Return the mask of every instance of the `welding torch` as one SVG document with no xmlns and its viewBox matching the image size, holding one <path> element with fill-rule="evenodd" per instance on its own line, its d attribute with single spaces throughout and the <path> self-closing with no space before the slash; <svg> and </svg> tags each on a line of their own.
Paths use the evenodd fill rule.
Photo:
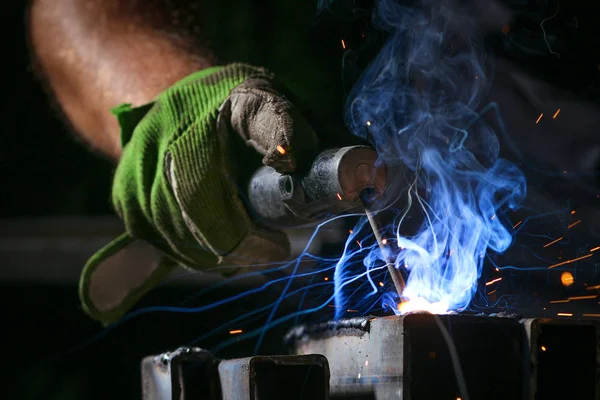
<svg viewBox="0 0 600 400">
<path fill-rule="evenodd" d="M 295 174 L 281 174 L 268 166 L 261 167 L 253 174 L 248 185 L 248 202 L 255 219 L 265 225 L 278 228 L 296 226 L 323 221 L 334 216 L 353 213 L 365 213 L 367 217 L 383 256 L 395 288 L 401 299 L 405 284 L 403 277 L 390 258 L 389 252 L 382 237 L 381 228 L 375 213 L 371 208 L 374 200 L 385 192 L 387 179 L 387 167 L 378 161 L 378 153 L 369 146 L 358 145 L 326 150 L 318 154 L 310 167 L 305 173 Z"/>
</svg>

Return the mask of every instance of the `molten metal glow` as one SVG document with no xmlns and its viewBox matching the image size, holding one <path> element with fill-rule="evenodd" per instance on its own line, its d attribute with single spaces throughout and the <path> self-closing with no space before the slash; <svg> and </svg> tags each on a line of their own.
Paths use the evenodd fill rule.
<svg viewBox="0 0 600 400">
<path fill-rule="evenodd" d="M 443 314 L 448 312 L 449 304 L 444 302 L 428 303 L 425 299 L 421 298 L 416 298 L 413 300 L 409 300 L 399 303 L 397 307 L 398 314 L 404 314 L 414 312 L 420 312 L 418 311 L 427 312 L 433 314 Z"/>
</svg>

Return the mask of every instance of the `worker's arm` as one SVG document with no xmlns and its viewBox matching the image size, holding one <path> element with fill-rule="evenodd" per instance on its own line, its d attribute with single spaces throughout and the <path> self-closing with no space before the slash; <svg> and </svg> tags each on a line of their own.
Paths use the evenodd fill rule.
<svg viewBox="0 0 600 400">
<path fill-rule="evenodd" d="M 118 161 L 112 188 L 112 201 L 117 213 L 124 221 L 126 232 L 95 254 L 85 266 L 80 283 L 80 296 L 85 310 L 93 317 L 106 323 L 118 318 L 178 264 L 197 269 L 234 266 L 227 271 L 231 274 L 243 266 L 285 259 L 289 254 L 289 242 L 283 232 L 266 229 L 251 217 L 238 192 L 248 174 L 262 162 L 280 172 L 293 172 L 298 163 L 316 152 L 316 136 L 306 120 L 282 93 L 282 89 L 271 73 L 262 68 L 238 63 L 214 66 L 209 52 L 197 41 L 202 29 L 193 26 L 180 30 L 176 21 L 186 21 L 190 11 L 173 12 L 178 0 L 34 0 L 30 15 L 31 42 L 41 71 L 71 124 L 92 146 Z"/>
<path fill-rule="evenodd" d="M 146 104 L 169 86 L 193 72 L 213 65 L 215 60 L 202 41 L 202 29 L 195 17 L 201 10 L 197 10 L 198 2 L 186 0 L 32 0 L 29 16 L 30 41 L 40 71 L 73 128 L 93 148 L 114 159 L 118 159 L 121 153 L 121 144 L 117 119 L 108 111 L 119 103 Z"/>
</svg>

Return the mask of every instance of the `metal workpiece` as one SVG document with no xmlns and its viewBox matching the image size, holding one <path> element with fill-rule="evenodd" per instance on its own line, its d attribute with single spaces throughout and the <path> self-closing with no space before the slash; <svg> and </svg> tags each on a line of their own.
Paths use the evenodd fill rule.
<svg viewBox="0 0 600 400">
<path fill-rule="evenodd" d="M 369 398 L 380 400 L 402 399 L 408 400 L 453 399 L 461 397 L 448 344 L 436 321 L 440 321 L 455 347 L 470 399 L 524 399 L 527 391 L 525 375 L 526 369 L 523 361 L 526 357 L 527 348 L 522 327 L 516 319 L 483 316 L 408 314 L 409 315 L 372 318 L 362 324 L 339 321 L 339 327 L 332 324 L 328 330 L 322 324 L 316 328 L 298 327 L 291 331 L 287 338 L 296 354 L 324 354 L 327 358 L 331 369 L 330 388 L 332 397 L 342 399 Z"/>
<path fill-rule="evenodd" d="M 144 358 L 141 363 L 142 381 L 142 394 L 144 400 L 190 400 L 194 399 L 211 400 L 221 400 L 221 395 L 218 368 L 219 361 L 208 351 L 193 347 L 181 347 L 174 351 Z"/>
<path fill-rule="evenodd" d="M 218 367 L 220 376 L 223 400 L 329 400 L 329 365 L 327 359 L 321 355 L 306 354 L 308 355 L 268 356 L 260 356 L 222 361 Z"/>
<path fill-rule="evenodd" d="M 530 400 L 539 400 L 553 398 L 592 400 L 600 399 L 600 325 L 599 321 L 573 319 L 568 316 L 561 318 L 531 318 L 522 320 L 530 349 L 529 357 L 530 375 Z"/>
<path fill-rule="evenodd" d="M 349 146 L 323 151 L 318 155 L 306 173 L 282 175 L 270 167 L 265 166 L 258 169 L 252 177 L 248 185 L 248 201 L 250 209 L 256 219 L 265 225 L 278 227 L 295 226 L 321 221 L 330 216 L 353 212 L 362 212 L 362 205 L 360 195 L 363 190 L 370 189 L 376 197 L 385 192 L 387 176 L 387 167 L 381 163 L 375 150 L 367 146 Z"/>
</svg>

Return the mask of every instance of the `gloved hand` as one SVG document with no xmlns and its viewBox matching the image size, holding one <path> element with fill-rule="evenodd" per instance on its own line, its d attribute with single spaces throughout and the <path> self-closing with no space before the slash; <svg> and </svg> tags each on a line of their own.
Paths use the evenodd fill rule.
<svg viewBox="0 0 600 400">
<path fill-rule="evenodd" d="M 124 104 L 113 110 L 120 123 L 123 152 L 114 176 L 112 199 L 116 211 L 125 224 L 126 232 L 103 248 L 88 261 L 82 273 L 79 290 L 83 308 L 90 316 L 105 323 L 112 322 L 120 317 L 177 265 L 200 270 L 218 266 L 246 266 L 256 263 L 285 259 L 289 254 L 289 243 L 284 233 L 261 228 L 248 214 L 237 190 L 235 171 L 244 170 L 250 156 L 260 154 L 263 163 L 281 172 L 293 172 L 299 160 L 316 152 L 317 142 L 314 132 L 296 108 L 281 93 L 271 74 L 262 69 L 240 64 L 232 64 L 225 67 L 215 67 L 192 74 L 165 91 L 149 104 L 134 108 Z M 240 152 L 235 144 L 242 141 L 251 146 Z"/>
</svg>

